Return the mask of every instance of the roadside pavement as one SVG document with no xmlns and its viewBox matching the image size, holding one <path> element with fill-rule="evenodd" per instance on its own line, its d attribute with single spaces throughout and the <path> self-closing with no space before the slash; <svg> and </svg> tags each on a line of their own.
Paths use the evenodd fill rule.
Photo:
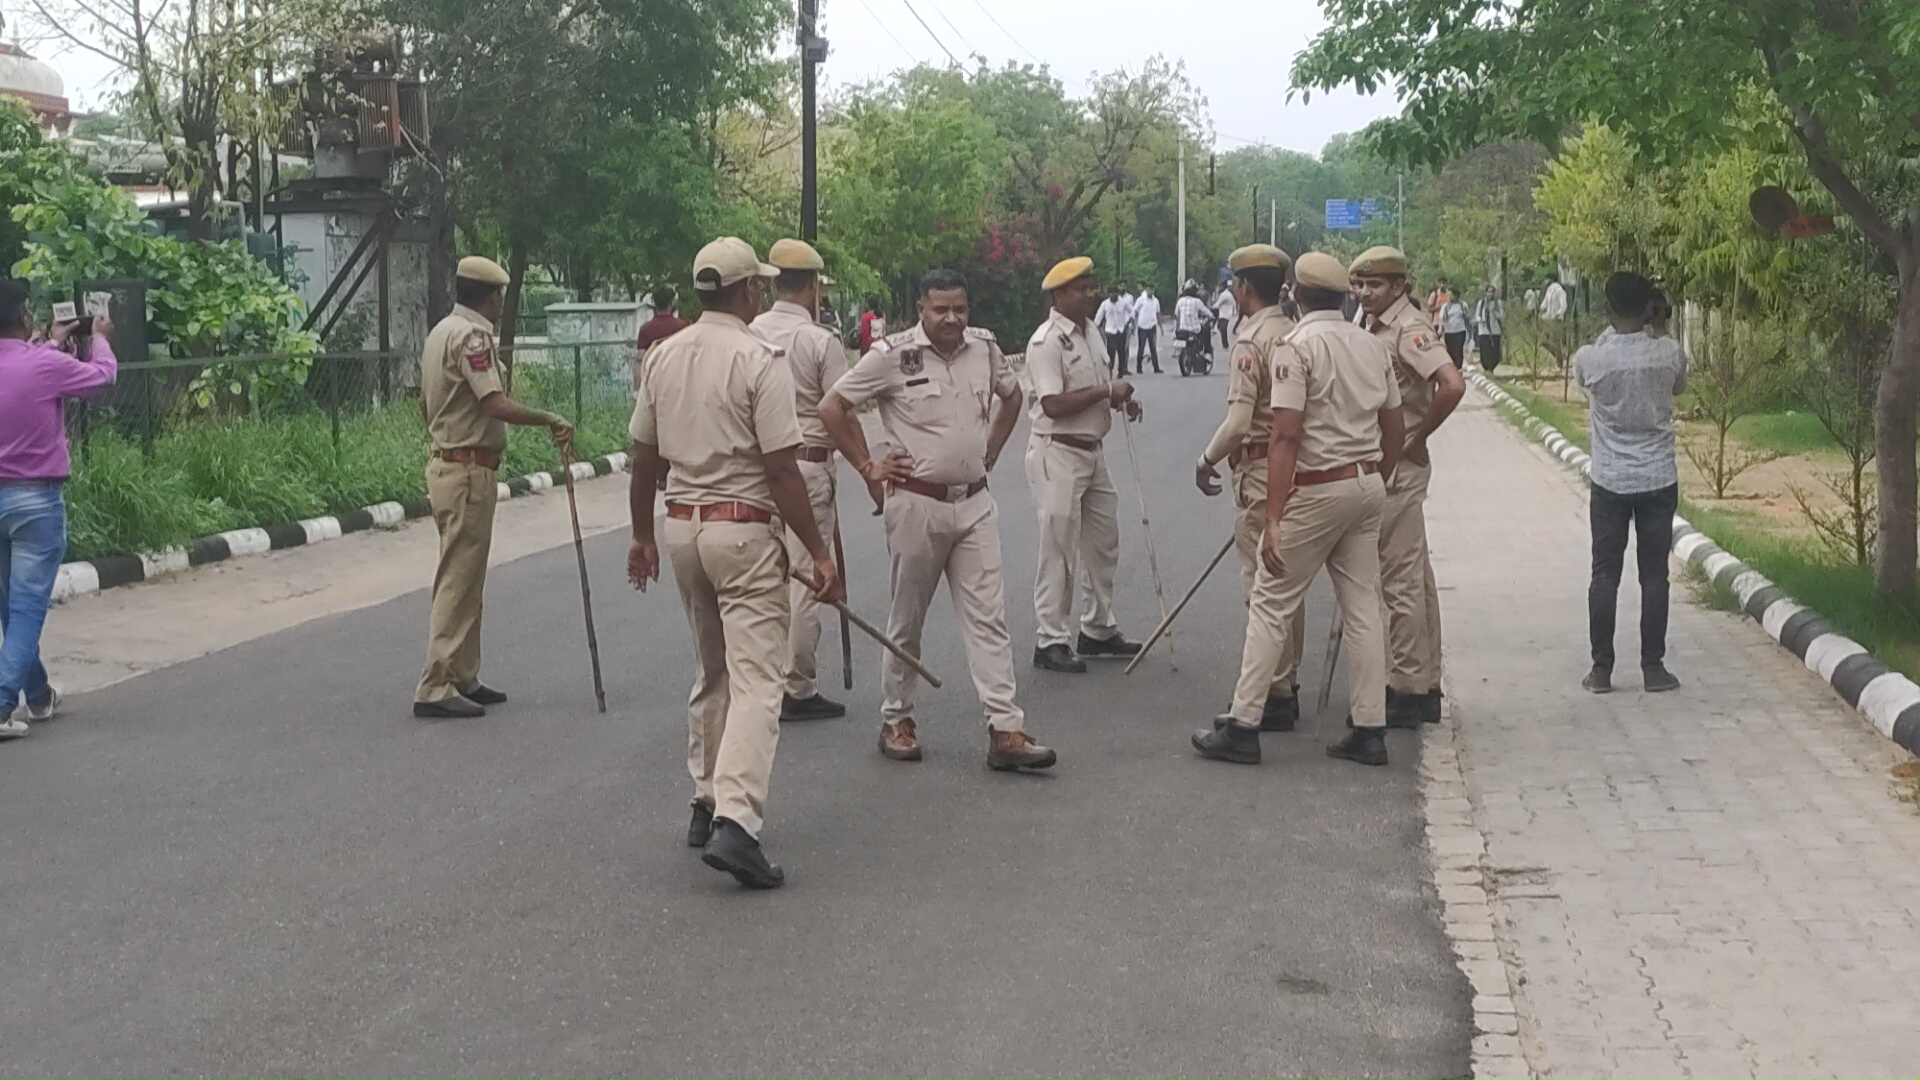
<svg viewBox="0 0 1920 1080">
<path fill-rule="evenodd" d="M 1585 608 L 1589 555 L 1585 483 L 1511 429 L 1473 390 L 1436 442 L 1436 485 L 1428 510 L 1446 625 L 1452 721 L 1427 737 L 1429 821 L 1472 824 L 1466 843 L 1436 845 L 1438 881 L 1451 927 L 1470 925 L 1477 892 L 1490 896 L 1494 942 L 1457 940 L 1476 985 L 1477 1060 L 1500 1071 L 1547 1076 L 1914 1076 L 1920 1049 L 1920 815 L 1895 795 L 1888 768 L 1908 756 L 1872 732 L 1812 673 L 1744 617 L 1700 607 L 1676 581 L 1668 663 L 1685 684 L 1676 694 L 1648 695 L 1637 684 L 1637 584 L 1622 585 L 1617 692 L 1596 698 L 1578 686 L 1588 663 Z M 1503 1005 L 1483 982 L 1504 972 L 1512 1004 Z"/>
</svg>

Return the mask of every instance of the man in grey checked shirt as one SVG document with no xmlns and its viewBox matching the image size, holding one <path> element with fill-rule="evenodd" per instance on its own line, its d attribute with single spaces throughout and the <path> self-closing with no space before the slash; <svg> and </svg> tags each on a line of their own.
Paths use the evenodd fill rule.
<svg viewBox="0 0 1920 1080">
<path fill-rule="evenodd" d="M 1630 525 L 1635 535 L 1641 595 L 1641 667 L 1648 692 L 1674 691 L 1681 683 L 1664 665 L 1669 602 L 1668 562 L 1678 490 L 1674 419 L 1676 396 L 1685 389 L 1687 362 L 1678 341 L 1648 334 L 1647 326 L 1655 290 L 1646 277 L 1624 272 L 1612 275 L 1605 285 L 1606 313 L 1614 332 L 1575 353 L 1575 376 L 1590 398 L 1592 442 L 1591 491 L 1592 566 L 1589 607 L 1593 667 L 1581 684 L 1594 694 L 1611 692 L 1617 598 Z"/>
</svg>

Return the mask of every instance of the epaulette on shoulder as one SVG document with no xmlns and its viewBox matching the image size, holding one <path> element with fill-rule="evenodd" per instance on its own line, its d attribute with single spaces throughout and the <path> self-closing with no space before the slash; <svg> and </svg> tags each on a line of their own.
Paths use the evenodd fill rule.
<svg viewBox="0 0 1920 1080">
<path fill-rule="evenodd" d="M 997 339 L 995 335 L 991 330 L 984 327 L 970 326 L 966 328 L 966 333 L 970 336 L 988 341 L 988 342 L 997 344 Z"/>
<path fill-rule="evenodd" d="M 1033 333 L 1029 340 L 1029 345 L 1038 345 L 1044 343 L 1050 327 L 1050 323 L 1042 323 Z"/>
<path fill-rule="evenodd" d="M 891 346 L 907 345 L 911 340 L 915 332 L 915 327 L 889 334 L 884 340 Z"/>
</svg>

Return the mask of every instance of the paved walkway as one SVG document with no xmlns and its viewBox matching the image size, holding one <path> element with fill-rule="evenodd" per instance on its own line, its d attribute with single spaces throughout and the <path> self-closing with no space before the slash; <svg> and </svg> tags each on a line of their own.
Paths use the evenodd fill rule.
<svg viewBox="0 0 1920 1080">
<path fill-rule="evenodd" d="M 1607 698 L 1582 693 L 1588 548 L 1584 484 L 1508 428 L 1484 399 L 1472 392 L 1440 442 L 1431 517 L 1446 621 L 1454 728 L 1428 734 L 1429 804 L 1439 887 L 1476 992 L 1480 1068 L 1548 1076 L 1914 1076 L 1920 1056 L 1920 815 L 1893 795 L 1887 768 L 1905 755 L 1873 734 L 1813 675 L 1744 618 L 1697 606 L 1677 587 L 1668 661 L 1686 686 L 1671 696 L 1645 695 L 1630 663 Z M 1638 588 L 1622 590 L 1621 655 L 1635 655 Z M 1471 932 L 1482 887 L 1491 898 L 1492 944 Z M 1512 1005 L 1488 980 L 1506 974 Z"/>
</svg>

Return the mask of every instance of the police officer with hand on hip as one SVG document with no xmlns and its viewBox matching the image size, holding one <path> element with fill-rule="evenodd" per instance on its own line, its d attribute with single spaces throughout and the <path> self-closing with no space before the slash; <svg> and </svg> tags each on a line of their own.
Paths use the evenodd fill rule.
<svg viewBox="0 0 1920 1080">
<path fill-rule="evenodd" d="M 1296 326 L 1280 307 L 1292 261 L 1284 251 L 1271 245 L 1257 244 L 1234 250 L 1229 259 L 1232 295 L 1244 319 L 1231 351 L 1226 416 L 1196 464 L 1196 483 L 1204 495 L 1215 496 L 1222 492 L 1216 468 L 1223 461 L 1229 465 L 1235 509 L 1234 542 L 1246 595 L 1252 597 L 1259 561 L 1259 544 L 1265 529 L 1268 488 L 1267 468 L 1272 420 L 1272 354 Z M 1296 680 L 1303 648 L 1305 617 L 1303 604 L 1288 628 L 1286 657 L 1277 672 L 1261 714 L 1261 731 L 1272 732 L 1292 731 L 1299 715 Z"/>
<path fill-rule="evenodd" d="M 656 345 L 643 372 L 630 429 L 633 443 L 629 580 L 643 591 L 661 567 L 653 513 L 659 468 L 669 462 L 664 537 L 700 669 L 689 699 L 688 765 L 695 787 L 687 843 L 703 849 L 702 860 L 751 888 L 776 888 L 785 881 L 782 869 L 768 860 L 759 841 L 778 736 L 789 626 L 789 559 L 783 520 L 810 557 L 805 570 L 820 603 L 837 601 L 845 593 L 818 527 L 795 453 L 803 444 L 791 373 L 782 351 L 751 332 L 748 323 L 760 310 L 761 279 L 777 275 L 744 240 L 725 236 L 703 247 L 693 262 L 695 289 L 704 310 L 697 322 Z"/>
<path fill-rule="evenodd" d="M 548 427 L 556 446 L 570 447 L 574 429 L 564 417 L 515 402 L 503 389 L 494 328 L 501 316 L 508 273 L 490 259 L 470 255 L 459 262 L 456 273 L 456 307 L 430 331 L 423 348 L 420 385 L 422 406 L 433 447 L 425 475 L 429 499 L 441 546 L 433 584 L 428 660 L 415 695 L 413 714 L 422 718 L 471 718 L 485 715 L 485 706 L 506 703 L 507 695 L 480 682 L 482 604 L 498 489 L 497 475 L 509 424 Z"/>
<path fill-rule="evenodd" d="M 1106 463 L 1102 441 L 1111 429 L 1113 411 L 1124 409 L 1133 420 L 1142 417 L 1132 386 L 1123 378 L 1113 378 L 1100 334 L 1091 322 L 1100 301 L 1090 258 L 1076 256 L 1057 263 L 1042 281 L 1054 309 L 1028 342 L 1026 362 L 1034 393 L 1026 469 L 1039 520 L 1040 534 L 1035 606 L 1038 639 L 1033 660 L 1035 668 L 1068 673 L 1085 673 L 1084 657 L 1131 658 L 1142 646 L 1123 637 L 1113 611 L 1113 586 L 1119 554 L 1118 495 Z M 1084 582 L 1088 596 L 1077 639 L 1070 638 L 1076 582 Z"/>
<path fill-rule="evenodd" d="M 1388 724 L 1393 727 L 1412 728 L 1441 720 L 1441 616 L 1423 512 L 1432 473 L 1427 442 L 1463 398 L 1465 384 L 1430 319 L 1411 294 L 1406 256 L 1395 248 L 1380 246 L 1365 251 L 1350 265 L 1351 284 L 1372 334 L 1391 348 L 1401 392 L 1406 442 L 1403 461 L 1389 485 L 1381 532 L 1382 593 L 1389 616 Z"/>
<path fill-rule="evenodd" d="M 1240 673 L 1230 712 L 1191 737 L 1196 751 L 1211 759 L 1247 764 L 1259 763 L 1262 710 L 1276 674 L 1289 650 L 1289 636 L 1311 581 L 1326 566 L 1340 606 L 1347 651 L 1351 731 L 1327 749 L 1329 755 L 1369 765 L 1385 765 L 1385 649 L 1380 626 L 1379 527 L 1386 500 L 1385 482 L 1394 473 L 1403 445 L 1400 393 L 1390 357 L 1382 343 L 1340 317 L 1347 290 L 1347 273 L 1335 258 L 1318 252 L 1302 255 L 1296 266 L 1294 296 L 1302 313 L 1300 325 L 1271 351 L 1273 424 L 1268 455 L 1268 500 Z"/>
</svg>

